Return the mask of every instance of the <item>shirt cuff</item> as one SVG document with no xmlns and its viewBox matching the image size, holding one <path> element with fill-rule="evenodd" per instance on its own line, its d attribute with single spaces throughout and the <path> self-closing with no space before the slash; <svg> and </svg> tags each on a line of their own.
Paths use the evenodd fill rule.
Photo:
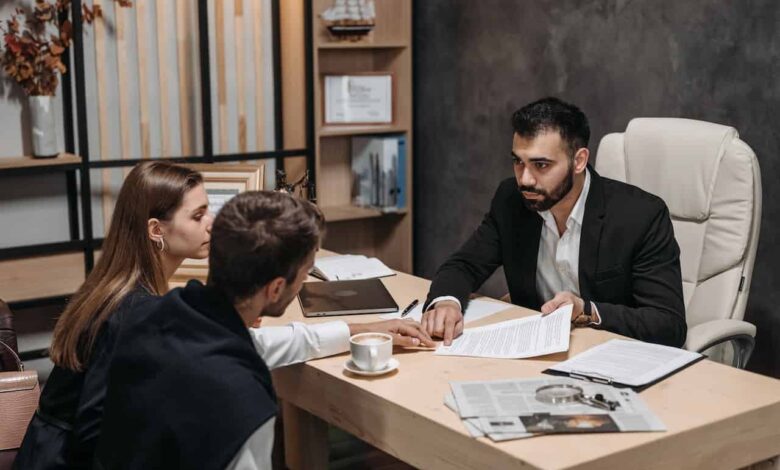
<svg viewBox="0 0 780 470">
<path fill-rule="evenodd" d="M 456 297 L 452 296 L 441 296 L 432 300 L 430 304 L 428 305 L 428 309 L 426 310 L 430 310 L 437 302 L 448 300 L 448 301 L 452 301 L 458 304 L 459 310 L 460 308 L 462 313 L 462 306 L 460 302 Z"/>
<path fill-rule="evenodd" d="M 596 319 L 596 321 L 591 321 L 588 325 L 597 326 L 601 325 L 602 321 L 597 307 L 595 303 L 591 301 L 592 314 Z"/>
<path fill-rule="evenodd" d="M 319 357 L 325 357 L 345 352 L 349 350 L 349 344 L 350 332 L 349 327 L 345 321 L 332 321 L 330 322 L 315 324 L 308 324 L 307 327 L 316 337 L 318 344 Z"/>
</svg>

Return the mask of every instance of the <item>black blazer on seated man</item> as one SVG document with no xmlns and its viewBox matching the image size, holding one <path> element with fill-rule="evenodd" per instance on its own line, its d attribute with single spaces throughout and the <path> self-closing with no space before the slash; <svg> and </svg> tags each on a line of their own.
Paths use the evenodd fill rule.
<svg viewBox="0 0 780 470">
<path fill-rule="evenodd" d="M 678 247 L 667 207 L 661 199 L 634 186 L 601 177 L 590 166 L 591 184 L 585 205 L 579 252 L 579 277 L 580 297 L 595 302 L 602 323 L 596 327 L 641 340 L 679 347 L 684 344 L 687 332 Z M 467 242 L 440 267 L 433 280 L 424 310 L 433 299 L 442 296 L 455 296 L 465 310 L 469 296 L 499 267 L 503 265 L 512 303 L 536 310 L 548 299 L 540 299 L 536 289 L 537 258 L 543 221 L 539 214 L 525 207 L 515 179 L 510 177 L 501 183 L 482 222 Z"/>
</svg>

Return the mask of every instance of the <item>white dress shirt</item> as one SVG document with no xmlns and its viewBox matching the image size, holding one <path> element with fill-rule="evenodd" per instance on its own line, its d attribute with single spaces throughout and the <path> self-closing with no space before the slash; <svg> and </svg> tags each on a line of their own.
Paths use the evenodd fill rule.
<svg viewBox="0 0 780 470">
<path fill-rule="evenodd" d="M 349 350 L 349 327 L 343 320 L 309 325 L 295 321 L 287 326 L 273 327 L 250 328 L 249 332 L 258 353 L 266 364 L 271 369 L 306 361 L 312 359 L 338 354 Z M 274 439 L 275 418 L 271 418 L 262 425 L 248 438 L 225 470 L 255 470 L 273 468 L 271 459 Z"/>
<path fill-rule="evenodd" d="M 566 228 L 563 235 L 559 235 L 557 225 L 553 215 L 549 210 L 538 212 L 544 222 L 542 229 L 537 260 L 536 287 L 540 297 L 545 302 L 551 299 L 559 292 L 568 291 L 580 297 L 579 277 L 579 254 L 582 224 L 585 210 L 585 205 L 590 187 L 590 175 L 586 169 L 585 181 L 581 192 L 566 222 Z"/>
<path fill-rule="evenodd" d="M 536 283 L 536 289 L 543 302 L 550 301 L 558 292 L 569 291 L 580 297 L 579 274 L 579 255 L 581 232 L 585 209 L 585 205 L 590 188 L 591 176 L 586 168 L 585 180 L 582 190 L 566 222 L 566 230 L 560 235 L 553 215 L 549 210 L 538 212 L 544 222 L 542 229 L 537 260 Z M 445 300 L 452 300 L 460 306 L 459 300 L 453 296 L 441 296 L 434 299 L 430 304 L 429 309 L 437 302 Z M 594 324 L 599 325 L 601 321 L 594 303 L 592 303 L 592 310 L 598 320 Z"/>
</svg>

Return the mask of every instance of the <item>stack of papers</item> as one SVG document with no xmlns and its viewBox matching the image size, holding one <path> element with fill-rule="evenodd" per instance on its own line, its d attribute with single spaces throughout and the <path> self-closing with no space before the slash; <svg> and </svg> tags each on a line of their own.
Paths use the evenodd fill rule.
<svg viewBox="0 0 780 470">
<path fill-rule="evenodd" d="M 438 355 L 463 356 L 512 359 L 526 358 L 567 351 L 569 347 L 572 304 L 560 308 L 546 316 L 536 315 L 475 328 L 466 329 L 460 337 L 454 340 L 450 346 L 440 346 L 434 353 Z"/>
<path fill-rule="evenodd" d="M 495 442 L 530 437 L 542 434 L 569 433 L 665 431 L 666 427 L 649 409 L 637 393 L 629 389 L 623 389 L 566 378 L 547 378 L 543 379 L 523 379 L 488 381 L 450 382 L 451 390 L 444 398 L 445 405 L 458 414 L 471 437 L 488 437 Z M 579 402 L 553 404 L 540 401 L 536 392 L 542 387 L 550 385 L 565 385 L 579 387 L 586 396 L 602 395 L 604 399 L 616 402 L 617 406 L 613 412 Z"/>
<path fill-rule="evenodd" d="M 362 255 L 339 255 L 335 256 L 324 257 L 316 259 L 312 274 L 326 281 L 349 280 L 359 280 L 384 277 L 395 275 L 395 272 L 386 266 L 383 262 L 376 258 L 368 258 Z"/>
</svg>

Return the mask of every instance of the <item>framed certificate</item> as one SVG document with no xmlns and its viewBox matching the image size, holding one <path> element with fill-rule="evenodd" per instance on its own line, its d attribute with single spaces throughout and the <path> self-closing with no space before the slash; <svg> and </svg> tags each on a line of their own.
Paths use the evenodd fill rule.
<svg viewBox="0 0 780 470">
<path fill-rule="evenodd" d="M 368 74 L 345 75 L 324 75 L 324 124 L 388 124 L 393 122 L 393 85 L 392 74 L 386 73 L 366 73 Z"/>
<path fill-rule="evenodd" d="M 206 190 L 210 212 L 215 216 L 225 203 L 234 196 L 242 192 L 263 189 L 264 165 L 236 164 L 191 164 L 186 166 L 199 172 L 203 175 L 204 185 Z M 205 282 L 208 272 L 208 259 L 185 259 L 174 274 L 169 285 L 173 287 L 183 285 L 190 279 L 198 279 Z"/>
</svg>

